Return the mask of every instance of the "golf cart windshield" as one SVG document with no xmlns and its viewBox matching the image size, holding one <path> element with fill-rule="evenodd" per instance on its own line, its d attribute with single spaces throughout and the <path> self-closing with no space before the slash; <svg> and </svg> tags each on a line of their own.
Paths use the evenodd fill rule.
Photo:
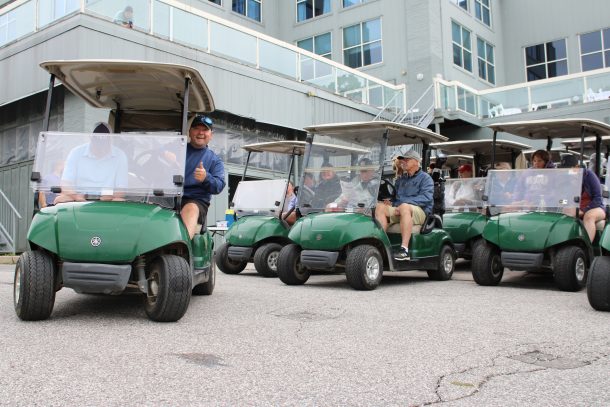
<svg viewBox="0 0 610 407">
<path fill-rule="evenodd" d="M 382 164 L 382 159 L 380 153 L 386 142 L 381 138 L 372 138 L 356 143 L 348 144 L 341 140 L 333 140 L 326 137 L 319 137 L 323 141 L 317 142 L 318 136 L 316 136 L 304 166 L 304 172 L 303 181 L 299 188 L 298 201 L 299 207 L 302 214 L 325 211 L 342 212 L 356 212 L 370 213 L 377 201 Z"/>
<path fill-rule="evenodd" d="M 482 208 L 484 203 L 482 199 L 485 187 L 486 178 L 481 177 L 477 178 L 459 178 L 447 179 L 445 182 L 445 207 L 448 212 L 457 211 L 475 210 L 478 208 Z"/>
<path fill-rule="evenodd" d="M 583 170 L 579 168 L 566 168 L 564 169 L 538 169 L 516 170 L 489 170 L 487 177 L 485 192 L 489 206 L 504 207 L 503 211 L 523 211 L 556 212 L 569 208 L 575 208 L 579 207 L 582 186 Z"/>
<path fill-rule="evenodd" d="M 172 197 L 182 194 L 182 179 L 184 174 L 187 138 L 181 135 L 161 134 L 143 134 L 127 133 L 119 134 L 97 133 L 75 133 L 41 132 L 38 139 L 37 150 L 33 171 L 32 188 L 42 193 L 68 194 L 77 200 L 98 199 L 102 197 L 111 197 L 141 202 L 146 201 L 152 196 L 161 197 Z"/>
<path fill-rule="evenodd" d="M 274 180 L 241 181 L 238 185 L 233 200 L 234 208 L 238 217 L 250 215 L 267 215 L 278 216 L 282 208 L 285 197 L 288 181 L 285 179 L 278 179 Z"/>
</svg>

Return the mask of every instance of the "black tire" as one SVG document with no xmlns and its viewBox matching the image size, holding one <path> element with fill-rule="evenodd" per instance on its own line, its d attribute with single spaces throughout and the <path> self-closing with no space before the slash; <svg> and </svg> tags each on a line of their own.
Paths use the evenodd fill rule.
<svg viewBox="0 0 610 407">
<path fill-rule="evenodd" d="M 566 246 L 559 249 L 555 255 L 554 268 L 554 279 L 556 284 L 561 291 L 575 292 L 580 290 L 586 285 L 587 277 L 587 262 L 585 254 L 583 250 L 576 246 Z"/>
<path fill-rule="evenodd" d="M 219 248 L 214 255 L 214 259 L 218 267 L 223 273 L 228 274 L 238 274 L 244 270 L 248 261 L 238 262 L 233 261 L 228 258 L 228 252 L 229 244 L 224 242 Z"/>
<path fill-rule="evenodd" d="M 210 272 L 208 281 L 197 285 L 193 288 L 192 293 L 194 295 L 211 295 L 213 292 L 215 287 L 216 273 L 216 266 L 213 262 L 210 267 Z"/>
<path fill-rule="evenodd" d="M 453 248 L 448 245 L 444 245 L 441 250 L 439 257 L 439 262 L 437 270 L 427 270 L 428 277 L 432 280 L 441 281 L 451 280 L 455 268 L 456 254 Z"/>
<path fill-rule="evenodd" d="M 150 319 L 159 322 L 173 322 L 179 320 L 185 313 L 188 307 L 190 301 L 192 288 L 192 276 L 190 266 L 184 258 L 174 255 L 161 255 L 154 260 L 147 271 L 147 275 L 148 293 L 146 297 L 145 309 L 146 313 Z"/>
<path fill-rule="evenodd" d="M 383 276 L 383 260 L 381 255 L 376 247 L 369 245 L 359 245 L 350 250 L 347 256 L 345 270 L 347 280 L 350 286 L 357 290 L 374 290 L 380 283 Z"/>
<path fill-rule="evenodd" d="M 288 285 L 303 285 L 309 278 L 311 272 L 301 265 L 300 260 L 301 248 L 295 244 L 290 244 L 283 247 L 279 254 L 278 261 L 278 276 L 282 282 Z"/>
<path fill-rule="evenodd" d="M 24 252 L 19 258 L 16 265 L 15 270 L 13 294 L 14 305 L 17 316 L 21 319 L 26 321 L 43 320 L 49 317 L 53 309 L 55 298 L 55 267 L 53 259 L 50 255 L 42 251 L 33 251 L 29 252 Z"/>
<path fill-rule="evenodd" d="M 592 262 L 587 282 L 587 296 L 590 304 L 595 310 L 602 311 L 610 311 L 610 257 L 605 256 L 603 257 L 596 257 Z"/>
<path fill-rule="evenodd" d="M 477 284 L 484 286 L 494 286 L 499 284 L 502 278 L 504 270 L 501 261 L 500 253 L 498 248 L 484 241 L 479 244 L 476 244 L 473 249 L 472 262 L 472 272 L 473 278 Z"/>
<path fill-rule="evenodd" d="M 277 277 L 277 265 L 279 254 L 282 248 L 281 244 L 275 243 L 268 243 L 259 247 L 256 251 L 254 257 L 254 266 L 260 276 L 267 277 Z"/>
</svg>

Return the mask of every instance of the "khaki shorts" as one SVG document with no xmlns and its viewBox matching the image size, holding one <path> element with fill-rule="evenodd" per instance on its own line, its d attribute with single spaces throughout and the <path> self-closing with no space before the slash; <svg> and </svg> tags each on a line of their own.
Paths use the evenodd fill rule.
<svg viewBox="0 0 610 407">
<path fill-rule="evenodd" d="M 415 205 L 407 204 L 411 207 L 413 216 L 412 215 L 413 225 L 422 225 L 426 219 L 426 215 L 424 211 L 420 207 Z M 400 223 L 400 216 L 394 215 L 396 207 L 387 206 L 387 210 L 386 215 L 389 219 L 389 226 L 396 223 Z"/>
</svg>

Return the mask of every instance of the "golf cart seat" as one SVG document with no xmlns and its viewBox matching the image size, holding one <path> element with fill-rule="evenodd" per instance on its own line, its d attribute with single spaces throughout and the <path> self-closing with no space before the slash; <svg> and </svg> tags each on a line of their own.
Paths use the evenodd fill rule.
<svg viewBox="0 0 610 407">
<path fill-rule="evenodd" d="M 435 228 L 442 228 L 442 219 L 439 215 L 433 214 L 427 215 L 423 225 L 413 225 L 412 231 L 412 235 L 423 234 L 427 234 Z M 400 223 L 395 223 L 388 228 L 387 233 L 395 233 L 400 234 Z"/>
</svg>

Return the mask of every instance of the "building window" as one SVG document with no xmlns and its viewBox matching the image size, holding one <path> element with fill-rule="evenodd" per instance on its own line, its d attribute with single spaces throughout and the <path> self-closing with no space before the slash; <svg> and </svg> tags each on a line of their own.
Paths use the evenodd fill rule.
<svg viewBox="0 0 610 407">
<path fill-rule="evenodd" d="M 587 71 L 606 67 L 610 67 L 610 28 L 585 34 L 580 35 L 580 49 L 581 55 L 582 71 Z"/>
<path fill-rule="evenodd" d="M 494 47 L 490 44 L 481 38 L 477 38 L 477 49 L 478 67 L 479 77 L 484 80 L 492 84 L 495 84 L 495 74 L 494 51 Z"/>
<path fill-rule="evenodd" d="M 218 5 L 221 5 L 222 0 L 209 0 L 209 1 L 214 3 Z"/>
<path fill-rule="evenodd" d="M 471 39 L 471 32 L 465 28 L 454 22 L 452 22 L 453 59 L 453 63 L 472 73 L 472 62 Z"/>
<path fill-rule="evenodd" d="M 467 0 L 450 0 L 451 3 L 455 4 L 461 8 L 467 11 L 469 10 L 469 1 Z"/>
<path fill-rule="evenodd" d="M 243 15 L 260 22 L 261 20 L 261 16 L 262 0 L 232 0 L 232 9 L 233 11 Z"/>
<path fill-rule="evenodd" d="M 476 18 L 483 22 L 486 26 L 491 26 L 491 12 L 490 7 L 491 9 L 490 2 L 492 0 L 475 0 L 475 14 Z"/>
<path fill-rule="evenodd" d="M 330 0 L 297 0 L 297 20 L 298 22 L 313 18 L 330 12 Z"/>
<path fill-rule="evenodd" d="M 0 15 L 0 45 L 10 41 L 16 37 L 17 28 L 16 13 L 14 12 L 9 12 L 3 15 Z"/>
<path fill-rule="evenodd" d="M 331 59 L 331 33 L 327 33 L 304 39 L 297 42 L 297 46 L 301 48 L 329 59 Z M 313 59 L 303 55 L 301 57 L 301 80 L 305 81 L 326 76 L 332 74 L 332 69 L 331 65 Z"/>
<path fill-rule="evenodd" d="M 363 3 L 367 2 L 369 0 L 342 0 L 343 4 L 343 8 L 351 7 L 352 6 Z"/>
<path fill-rule="evenodd" d="M 381 18 L 376 19 L 360 23 L 343 29 L 343 48 L 344 64 L 353 68 L 356 68 L 382 62 L 382 45 Z"/>
<path fill-rule="evenodd" d="M 560 40 L 554 41 L 527 47 L 525 49 L 526 69 L 527 81 L 532 81 L 560 76 L 568 74 L 567 53 L 566 42 L 564 38 Z"/>
</svg>

